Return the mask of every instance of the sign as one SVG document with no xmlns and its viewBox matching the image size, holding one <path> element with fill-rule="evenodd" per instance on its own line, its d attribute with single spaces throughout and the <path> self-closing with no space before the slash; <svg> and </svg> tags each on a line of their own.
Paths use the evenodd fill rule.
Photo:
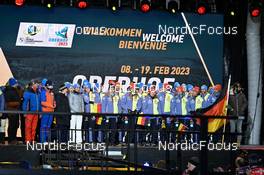
<svg viewBox="0 0 264 175">
<path fill-rule="evenodd" d="M 16 46 L 21 46 L 42 47 L 54 47 L 71 48 L 72 46 L 73 36 L 74 38 L 75 25 L 71 24 L 61 24 L 41 23 L 37 23 L 21 22 L 20 24 L 16 42 Z"/>
</svg>

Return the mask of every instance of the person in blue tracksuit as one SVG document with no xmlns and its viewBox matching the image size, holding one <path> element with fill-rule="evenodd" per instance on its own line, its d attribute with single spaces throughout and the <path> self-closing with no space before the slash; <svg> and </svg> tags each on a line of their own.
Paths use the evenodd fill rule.
<svg viewBox="0 0 264 175">
<path fill-rule="evenodd" d="M 149 94 L 143 99 L 142 106 L 142 113 L 145 114 L 152 114 L 156 115 L 160 114 L 161 110 L 161 106 L 159 102 L 159 100 L 157 96 L 155 88 L 151 87 L 150 90 Z M 159 129 L 159 118 L 155 117 L 152 117 L 148 118 L 149 122 L 148 123 L 150 131 L 149 139 L 150 143 L 154 144 L 154 145 L 158 143 L 158 134 L 157 130 Z"/>
<path fill-rule="evenodd" d="M 209 106 L 208 101 L 208 99 L 210 95 L 207 91 L 208 91 L 208 87 L 206 85 L 202 85 L 201 88 L 200 96 L 202 99 L 202 108 L 205 108 Z"/>
<path fill-rule="evenodd" d="M 115 88 L 114 86 L 110 86 L 109 90 L 102 99 L 102 113 L 109 113 L 118 114 L 121 109 L 120 103 L 120 99 L 119 95 L 115 93 Z M 109 140 L 110 138 L 110 143 L 111 145 L 115 145 L 116 143 L 116 138 L 117 120 L 117 116 L 106 116 L 106 120 L 105 122 L 108 130 L 109 129 L 111 130 L 109 131 L 108 131 L 110 135 Z"/>
<path fill-rule="evenodd" d="M 170 115 L 170 109 L 171 101 L 173 97 L 172 90 L 170 85 L 166 83 L 163 88 L 164 90 L 158 93 L 158 97 L 160 105 L 160 114 Z M 169 129 L 173 129 L 171 123 L 173 123 L 172 118 L 170 117 L 164 118 L 162 117 L 160 128 L 164 131 L 165 128 Z M 162 132 L 160 134 L 160 140 L 165 141 L 165 139 L 169 141 L 171 137 L 171 133 L 169 131 L 169 136 L 170 137 L 166 138 L 166 132 Z"/>
<path fill-rule="evenodd" d="M 102 98 L 103 94 L 100 94 L 100 89 L 101 91 L 100 85 L 98 83 L 94 83 L 92 86 L 92 89 L 90 95 L 90 103 L 91 103 L 90 107 L 93 108 L 90 110 L 94 113 L 101 113 L 102 111 L 101 107 L 102 103 Z M 99 123 L 96 123 L 96 119 L 102 118 L 101 116 L 97 115 L 96 114 L 95 118 L 93 117 L 92 120 L 93 118 L 92 122 L 95 119 L 95 127 L 97 130 L 98 131 L 94 133 L 95 138 L 93 138 L 94 141 L 94 139 L 101 143 L 102 141 L 103 143 L 103 133 L 102 129 L 104 128 L 104 125 Z"/>
<path fill-rule="evenodd" d="M 198 95 L 200 90 L 200 88 L 198 87 L 194 87 L 190 92 L 189 97 L 188 95 L 187 108 L 188 113 L 190 116 L 190 114 L 198 109 L 202 108 L 202 98 Z M 195 119 L 190 119 L 189 128 L 190 131 L 195 131 L 199 130 L 199 127 L 196 122 L 198 120 L 194 118 Z M 191 134 L 191 141 L 193 142 L 197 142 L 199 139 L 198 134 Z"/>
<path fill-rule="evenodd" d="M 171 100 L 171 107 L 170 105 L 171 111 L 170 109 L 171 115 L 187 115 L 187 106 L 186 108 L 187 99 L 184 93 L 184 88 L 181 86 L 177 86 L 173 98 Z M 183 119 L 175 119 L 174 124 L 175 129 L 178 130 L 178 128 L 181 121 L 184 125 L 187 125 L 187 120 Z M 172 136 L 172 141 L 175 141 L 176 137 L 175 139 L 176 134 L 174 132 Z"/>
<path fill-rule="evenodd" d="M 91 120 L 92 120 L 92 117 L 88 115 L 85 115 L 83 119 L 83 126 L 82 126 L 84 130 L 84 138 L 86 142 L 90 142 L 90 143 L 94 141 L 94 134 L 95 122 L 95 118 L 93 123 Z M 84 108 L 84 112 L 87 113 L 91 113 L 91 104 L 92 102 L 90 101 L 91 89 L 91 85 L 86 79 L 83 83 L 83 92 Z"/>
<path fill-rule="evenodd" d="M 209 94 L 207 102 L 208 104 L 206 105 L 210 106 L 215 103 L 217 99 L 220 95 L 220 92 L 215 90 L 215 88 L 213 87 L 209 89 L 209 92 L 210 96 Z"/>
</svg>

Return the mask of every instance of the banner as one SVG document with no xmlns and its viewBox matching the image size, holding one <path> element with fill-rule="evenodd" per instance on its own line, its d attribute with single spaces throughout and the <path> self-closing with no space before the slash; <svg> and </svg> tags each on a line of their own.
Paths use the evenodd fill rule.
<svg viewBox="0 0 264 175">
<path fill-rule="evenodd" d="M 22 84 L 26 84 L 33 78 L 49 78 L 55 83 L 55 87 L 66 81 L 81 84 L 83 80 L 87 79 L 92 83 L 97 82 L 107 89 L 110 80 L 118 81 L 126 88 L 133 82 L 141 82 L 145 85 L 151 83 L 156 84 L 160 82 L 172 84 L 175 82 L 198 85 L 210 85 L 210 81 L 190 35 L 180 13 L 172 14 L 162 11 L 152 11 L 144 13 L 130 9 L 122 9 L 114 13 L 108 9 L 102 9 L 91 8 L 84 10 L 68 7 L 55 7 L 51 9 L 34 6 L 24 6 L 20 8 L 13 6 L 0 5 L 0 15 L 5 17 L 0 19 L 0 44 L 13 74 Z M 215 84 L 223 82 L 223 34 L 236 34 L 236 28 L 223 28 L 223 16 L 218 14 L 207 14 L 202 16 L 194 13 L 185 13 L 186 17 L 209 72 Z"/>
<path fill-rule="evenodd" d="M 65 24 L 60 24 L 38 23 L 29 23 L 21 22 L 19 28 L 18 34 L 16 42 L 16 46 L 23 46 L 44 47 L 60 47 L 71 48 L 74 34 L 75 30 L 75 25 Z"/>
</svg>

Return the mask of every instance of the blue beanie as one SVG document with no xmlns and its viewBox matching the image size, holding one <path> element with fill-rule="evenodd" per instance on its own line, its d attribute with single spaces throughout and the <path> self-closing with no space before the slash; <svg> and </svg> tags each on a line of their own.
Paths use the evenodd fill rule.
<svg viewBox="0 0 264 175">
<path fill-rule="evenodd" d="M 176 88 L 180 86 L 180 83 L 179 82 L 175 82 L 174 84 L 174 88 Z"/>
<path fill-rule="evenodd" d="M 83 85 L 84 88 L 88 88 L 91 89 L 91 84 L 89 82 L 85 82 Z"/>
<path fill-rule="evenodd" d="M 162 89 L 163 87 L 163 83 L 159 83 L 158 86 L 159 89 Z"/>
<path fill-rule="evenodd" d="M 80 85 L 77 83 L 76 82 L 73 86 L 74 90 L 76 88 L 80 88 Z"/>
<path fill-rule="evenodd" d="M 17 84 L 17 80 L 14 78 L 10 78 L 8 82 L 10 86 L 13 86 Z"/>
<path fill-rule="evenodd" d="M 47 81 L 48 81 L 45 77 L 41 82 L 42 86 L 45 86 Z"/>
<path fill-rule="evenodd" d="M 137 84 L 138 88 L 141 89 L 142 88 L 144 84 L 141 82 Z"/>
<path fill-rule="evenodd" d="M 89 82 L 86 78 L 83 82 L 83 85 L 87 85 Z"/>
<path fill-rule="evenodd" d="M 202 85 L 201 88 L 201 90 L 203 90 L 207 91 L 208 89 L 209 88 L 205 85 Z"/>
<path fill-rule="evenodd" d="M 187 86 L 187 91 L 191 91 L 193 89 L 193 85 L 189 84 Z"/>
</svg>

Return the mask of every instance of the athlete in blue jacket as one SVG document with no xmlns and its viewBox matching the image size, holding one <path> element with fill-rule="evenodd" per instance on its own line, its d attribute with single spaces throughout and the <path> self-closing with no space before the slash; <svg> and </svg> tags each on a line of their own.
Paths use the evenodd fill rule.
<svg viewBox="0 0 264 175">
<path fill-rule="evenodd" d="M 41 98 L 38 89 L 38 83 L 34 81 L 32 81 L 29 86 L 28 90 L 24 92 L 23 98 L 24 100 L 22 106 L 22 110 L 25 111 L 40 112 L 41 110 Z M 37 129 L 38 119 L 38 114 L 26 114 L 25 117 L 25 141 L 27 142 L 31 142 L 35 141 L 36 127 Z"/>
<path fill-rule="evenodd" d="M 118 94 L 114 92 L 116 91 L 115 90 L 114 86 L 110 86 L 109 90 L 102 99 L 102 113 L 110 113 L 117 114 L 121 111 L 120 98 Z M 116 143 L 115 136 L 116 138 L 117 120 L 117 116 L 106 116 L 106 125 L 110 130 L 110 143 L 113 145 L 117 144 Z"/>
<path fill-rule="evenodd" d="M 148 96 L 147 96 L 143 99 L 142 106 L 142 113 L 145 114 L 152 114 L 156 115 L 160 114 L 161 110 L 161 106 L 159 102 L 159 100 L 156 94 L 155 88 L 150 88 L 150 92 L 149 92 Z M 149 139 L 147 140 L 154 144 L 157 144 L 158 142 L 158 134 L 157 130 L 159 129 L 159 118 L 157 117 L 147 117 L 147 118 L 149 121 L 150 135 L 148 135 L 152 137 L 148 137 Z"/>
</svg>

